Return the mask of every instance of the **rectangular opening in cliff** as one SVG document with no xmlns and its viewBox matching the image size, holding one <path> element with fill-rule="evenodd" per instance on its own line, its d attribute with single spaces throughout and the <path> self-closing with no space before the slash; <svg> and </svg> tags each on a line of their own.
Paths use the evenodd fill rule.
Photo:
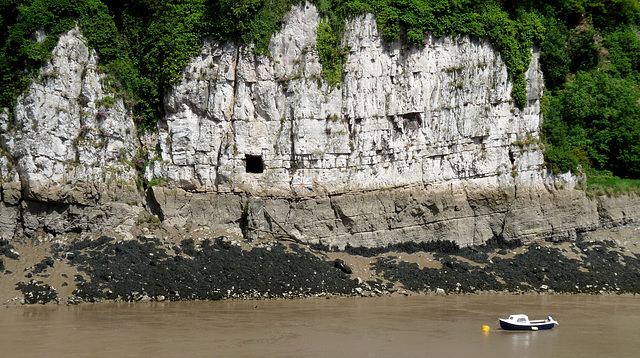
<svg viewBox="0 0 640 358">
<path fill-rule="evenodd" d="M 252 155 L 246 154 L 245 156 L 246 168 L 246 172 L 249 173 L 263 173 L 264 171 L 264 163 L 261 155 Z"/>
</svg>

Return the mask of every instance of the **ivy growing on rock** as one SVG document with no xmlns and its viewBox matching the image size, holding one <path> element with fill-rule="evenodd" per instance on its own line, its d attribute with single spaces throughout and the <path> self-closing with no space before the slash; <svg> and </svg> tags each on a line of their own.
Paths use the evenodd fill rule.
<svg viewBox="0 0 640 358">
<path fill-rule="evenodd" d="M 178 78 L 191 57 L 197 54 L 203 38 L 209 36 L 225 41 L 229 40 L 255 44 L 256 53 L 268 54 L 268 45 L 272 34 L 280 28 L 285 14 L 292 6 L 302 2 L 294 0 L 212 0 L 164 1 L 35 0 L 26 2 L 8 1 L 2 7 L 3 21 L 0 25 L 2 33 L 7 35 L 2 47 L 0 70 L 4 79 L 1 90 L 0 106 L 11 107 L 13 100 L 29 82 L 43 61 L 47 59 L 59 35 L 79 23 L 90 46 L 99 52 L 103 66 L 121 82 L 123 93 L 135 99 L 140 129 L 151 129 L 162 107 L 162 96 Z M 384 38 L 388 41 L 403 40 L 415 45 L 422 45 L 427 31 L 439 36 L 463 33 L 478 37 L 487 36 L 501 52 L 514 82 L 514 98 L 522 107 L 526 105 L 524 74 L 530 60 L 530 48 L 533 42 L 541 39 L 544 30 L 537 17 L 528 12 L 513 17 L 493 2 L 481 6 L 473 2 L 369 0 L 312 0 L 324 18 L 318 31 L 318 49 L 323 69 L 323 77 L 332 85 L 339 83 L 348 48 L 341 41 L 345 22 L 349 17 L 370 12 L 375 14 Z M 33 39 L 33 34 L 41 29 L 48 35 L 41 43 Z"/>
</svg>

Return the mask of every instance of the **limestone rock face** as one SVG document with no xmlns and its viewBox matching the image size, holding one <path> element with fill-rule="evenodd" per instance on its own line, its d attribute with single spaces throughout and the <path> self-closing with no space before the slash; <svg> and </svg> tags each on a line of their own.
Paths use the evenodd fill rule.
<svg viewBox="0 0 640 358">
<path fill-rule="evenodd" d="M 427 37 L 425 46 L 410 46 L 400 43 L 387 44 L 380 38 L 373 15 L 363 16 L 347 23 L 344 44 L 350 48 L 341 85 L 332 88 L 321 80 L 321 67 L 315 44 L 319 14 L 313 6 L 294 6 L 281 32 L 271 38 L 270 57 L 254 55 L 250 47 L 207 41 L 201 52 L 184 71 L 184 77 L 166 97 L 166 128 L 161 126 L 159 138 L 161 160 L 149 167 L 147 178 L 162 177 L 187 190 L 249 193 L 257 195 L 292 196 L 291 182 L 294 177 L 311 177 L 315 193 L 326 194 L 487 178 L 496 185 L 512 186 L 520 179 L 515 174 L 540 173 L 543 159 L 538 143 L 540 123 L 539 104 L 543 86 L 536 48 L 527 74 L 529 102 L 522 111 L 513 103 L 505 65 L 489 42 L 468 37 L 446 38 Z M 256 157 L 263 167 L 258 174 L 248 166 Z"/>
<path fill-rule="evenodd" d="M 281 30 L 272 36 L 268 56 L 256 55 L 251 46 L 205 40 L 199 55 L 193 58 L 175 87 L 165 95 L 165 117 L 160 120 L 157 131 L 138 138 L 128 106 L 99 67 L 97 55 L 86 47 L 77 28 L 63 35 L 41 74 L 18 100 L 14 112 L 0 110 L 0 185 L 0 234 L 4 239 L 19 235 L 117 232 L 132 239 L 138 217 L 150 220 L 149 211 L 175 233 L 201 225 L 218 234 L 248 238 L 286 236 L 296 240 L 333 246 L 379 246 L 410 241 L 449 240 L 463 246 L 481 244 L 493 238 L 529 241 L 573 238 L 585 231 L 640 221 L 637 196 L 590 198 L 578 188 L 585 180 L 569 174 L 558 176 L 546 173 L 540 140 L 542 81 L 538 49 L 532 48 L 532 60 L 526 74 L 528 103 L 522 110 L 514 104 L 505 64 L 488 40 L 462 36 L 439 38 L 426 34 L 424 47 L 383 41 L 371 14 L 347 22 L 342 44 L 349 49 L 340 85 L 330 86 L 322 79 L 316 37 L 320 14 L 311 4 L 293 6 Z M 136 165 L 146 149 L 151 162 L 143 173 L 147 181 L 163 177 L 167 186 L 154 186 L 141 193 L 136 184 Z"/>
<path fill-rule="evenodd" d="M 40 71 L 40 75 L 18 99 L 11 123 L 7 110 L 0 118 L 0 142 L 10 155 L 3 157 L 0 168 L 4 206 L 1 210 L 15 213 L 19 206 L 23 206 L 23 219 L 27 224 L 25 229 L 33 231 L 44 230 L 60 232 L 84 230 L 105 221 L 91 222 L 85 218 L 85 224 L 78 227 L 60 222 L 55 224 L 56 229 L 43 223 L 54 219 L 50 214 L 76 207 L 74 216 L 103 216 L 108 223 L 104 207 L 111 206 L 112 201 L 138 201 L 139 195 L 136 184 L 136 171 L 129 163 L 139 146 L 132 117 L 123 102 L 107 84 L 108 79 L 98 67 L 98 59 L 94 51 L 88 49 L 77 28 L 60 37 L 51 58 Z M 28 219 L 35 212 L 37 216 L 47 213 L 47 218 Z M 90 214 L 91 207 L 101 207 L 96 213 Z M 123 214 L 131 214 L 131 210 L 118 210 Z M 13 215 L 3 216 L 3 223 Z M 120 214 L 113 217 L 121 219 Z"/>
<path fill-rule="evenodd" d="M 632 224 L 637 222 L 636 218 L 640 217 L 640 199 L 637 195 L 631 194 L 627 194 L 619 196 L 608 196 L 602 195 L 595 198 L 598 204 L 598 211 L 600 222 L 600 226 L 604 228 L 612 228 L 628 224 Z"/>
<path fill-rule="evenodd" d="M 321 78 L 321 67 L 316 45 L 316 31 L 320 18 L 316 9 L 308 4 L 293 7 L 281 31 L 271 38 L 270 57 L 255 55 L 251 47 L 208 40 L 186 69 L 181 80 L 166 97 L 166 117 L 159 129 L 159 160 L 148 167 L 147 180 L 162 176 L 173 186 L 188 192 L 246 193 L 252 197 L 228 212 L 255 232 L 285 232 L 301 239 L 331 245 L 375 246 L 406 241 L 452 240 L 462 245 L 481 244 L 493 237 L 529 240 L 576 236 L 576 232 L 598 226 L 597 206 L 574 188 L 576 177 L 555 178 L 545 175 L 539 135 L 541 121 L 540 104 L 543 86 L 538 50 L 534 48 L 527 76 L 528 105 L 522 110 L 513 102 L 506 67 L 499 54 L 487 40 L 465 37 L 425 38 L 425 46 L 409 46 L 400 42 L 384 43 L 371 14 L 347 22 L 343 42 L 349 49 L 340 86 L 330 87 Z M 290 185 L 295 178 L 310 178 L 313 193 L 301 196 Z M 159 207 L 166 220 L 179 216 L 173 209 Z M 165 201 L 162 188 L 153 192 Z M 565 191 L 554 187 L 564 180 Z"/>
</svg>

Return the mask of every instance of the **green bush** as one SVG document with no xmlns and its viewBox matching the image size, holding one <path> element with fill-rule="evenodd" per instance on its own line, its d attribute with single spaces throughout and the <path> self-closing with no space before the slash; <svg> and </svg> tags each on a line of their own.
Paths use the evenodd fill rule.
<svg viewBox="0 0 640 358">
<path fill-rule="evenodd" d="M 70 30 L 75 24 L 75 20 L 81 13 L 68 1 L 56 1 L 52 2 L 41 0 L 24 3 L 16 1 L 5 1 L 0 6 L 2 21 L 0 25 L 3 40 L 0 53 L 0 106 L 12 108 L 15 98 L 19 95 L 35 76 L 39 67 L 50 55 L 57 42 L 59 35 Z M 44 30 L 48 36 L 42 41 L 38 43 L 33 35 L 37 30 Z"/>
<path fill-rule="evenodd" d="M 599 170 L 608 170 L 621 177 L 640 177 L 640 107 L 637 103 L 640 99 L 640 89 L 634 80 L 616 78 L 603 72 L 578 72 L 566 86 L 553 97 L 551 107 L 546 114 L 543 130 L 554 151 L 547 151 L 547 162 L 556 163 L 565 170 L 567 163 L 575 163 L 570 151 L 581 146 L 587 154 L 578 164 L 590 165 Z M 557 151 L 564 151 L 567 158 L 563 158 Z"/>
<path fill-rule="evenodd" d="M 640 40 L 636 29 L 629 27 L 617 28 L 612 32 L 608 33 L 603 43 L 608 52 L 607 58 L 608 64 L 607 71 L 615 76 L 622 77 L 626 77 L 639 78 L 638 72 L 640 68 Z"/>
<path fill-rule="evenodd" d="M 554 18 L 547 18 L 545 23 L 546 31 L 545 39 L 541 42 L 541 56 L 540 54 L 541 67 L 544 73 L 545 83 L 548 90 L 554 90 L 561 87 L 566 81 L 566 79 L 570 72 L 571 59 L 568 50 L 568 45 L 569 31 L 564 23 Z"/>
<path fill-rule="evenodd" d="M 579 71 L 588 71 L 593 69 L 599 64 L 599 49 L 595 41 L 596 33 L 590 29 L 589 30 L 581 31 L 574 30 L 574 35 L 569 37 L 569 42 L 568 46 L 569 50 L 569 55 L 571 59 L 570 68 L 570 72 L 575 73 Z"/>
</svg>

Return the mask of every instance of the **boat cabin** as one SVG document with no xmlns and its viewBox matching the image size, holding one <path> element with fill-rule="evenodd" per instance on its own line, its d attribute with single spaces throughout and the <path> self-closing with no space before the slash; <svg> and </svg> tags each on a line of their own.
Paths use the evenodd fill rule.
<svg viewBox="0 0 640 358">
<path fill-rule="evenodd" d="M 523 324 L 528 324 L 529 322 L 528 316 L 523 314 L 518 314 L 514 315 L 510 315 L 508 319 L 509 321 L 518 323 Z"/>
</svg>

